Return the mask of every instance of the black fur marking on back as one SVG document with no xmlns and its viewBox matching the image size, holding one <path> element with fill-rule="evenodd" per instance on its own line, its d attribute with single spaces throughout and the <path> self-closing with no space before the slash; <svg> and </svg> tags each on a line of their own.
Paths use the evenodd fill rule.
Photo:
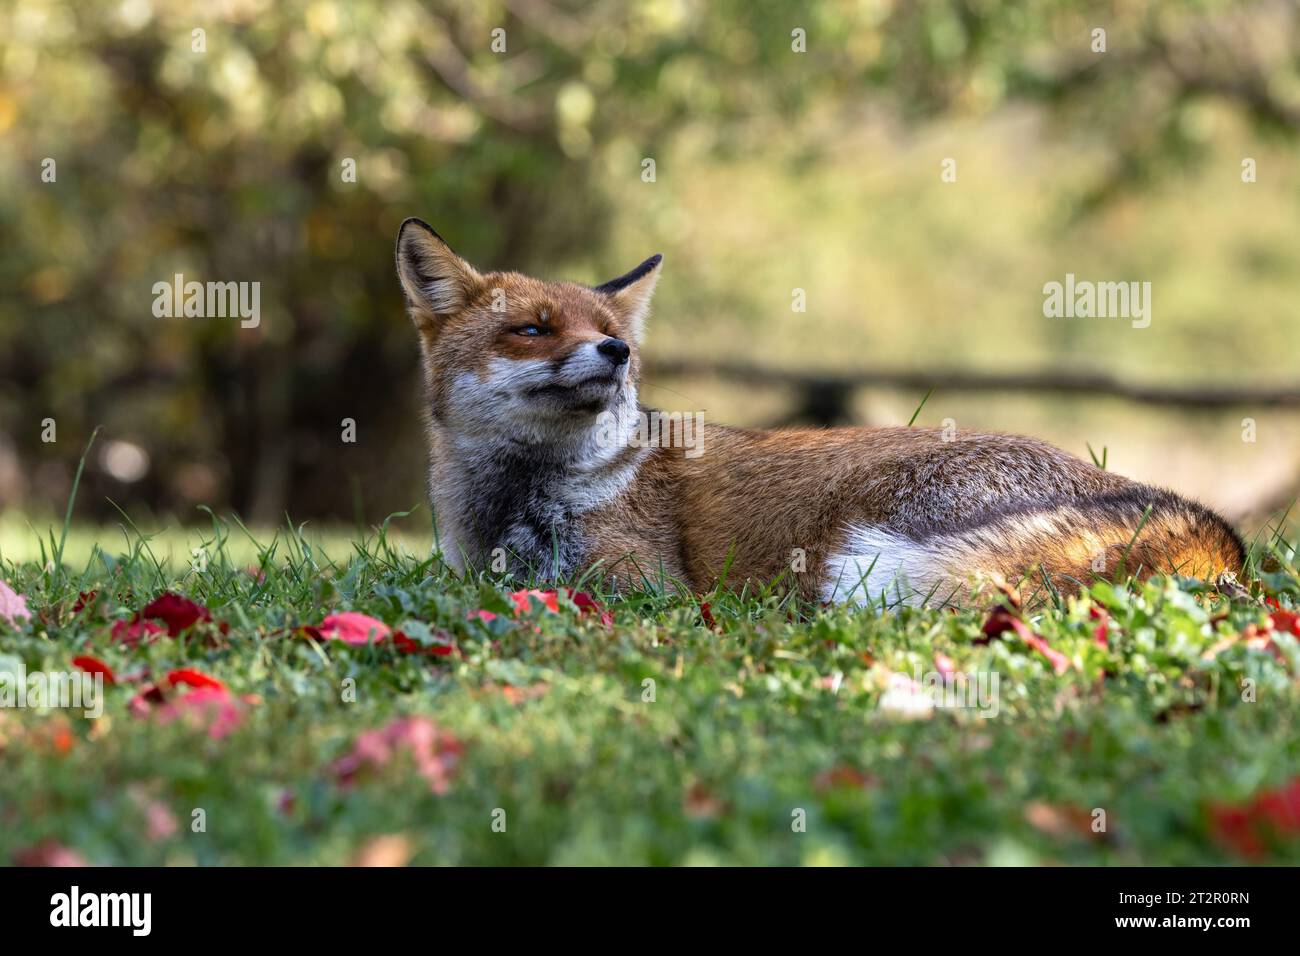
<svg viewBox="0 0 1300 956">
<path fill-rule="evenodd" d="M 1056 495 L 1046 498 L 1009 503 L 935 529 L 926 531 L 916 537 L 919 541 L 977 530 L 1008 518 L 1028 517 L 1063 508 L 1071 508 L 1099 521 L 1121 515 L 1130 518 L 1139 518 L 1149 506 L 1153 513 L 1190 504 L 1168 491 L 1135 484 L 1122 490 L 1094 495 Z"/>
<path fill-rule="evenodd" d="M 1064 495 L 1048 501 L 1021 502 L 990 510 L 966 520 L 910 536 L 918 542 L 976 531 L 1005 519 L 1047 513 L 1058 508 L 1071 508 L 1100 525 L 1117 517 L 1137 523 L 1149 507 L 1153 517 L 1158 514 L 1180 513 L 1196 522 L 1222 530 L 1235 548 L 1239 563 L 1244 562 L 1247 551 L 1243 540 L 1232 525 L 1210 508 L 1164 489 L 1135 484 L 1122 490 L 1095 495 L 1077 496 Z"/>
<path fill-rule="evenodd" d="M 605 295 L 611 295 L 638 281 L 658 266 L 662 259 L 662 254 L 655 254 L 626 274 L 611 280 L 599 286 L 593 287 L 592 291 Z"/>
</svg>

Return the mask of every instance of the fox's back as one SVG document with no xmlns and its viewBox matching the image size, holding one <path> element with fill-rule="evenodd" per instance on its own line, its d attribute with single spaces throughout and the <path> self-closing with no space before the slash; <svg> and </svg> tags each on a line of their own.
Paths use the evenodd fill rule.
<svg viewBox="0 0 1300 956">
<path fill-rule="evenodd" d="M 885 527 L 909 536 L 922 537 L 955 528 L 1008 505 L 1030 501 L 1043 504 L 1089 497 L 1131 486 L 1131 481 L 1097 468 L 1042 441 L 1010 435 L 917 428 L 862 428 L 753 430 L 707 425 L 697 457 L 676 446 L 652 449 L 627 497 L 637 511 L 671 518 L 683 540 L 681 572 L 699 589 L 716 579 L 730 556 L 733 572 L 768 582 L 785 573 L 814 593 L 823 582 L 817 570 L 843 545 L 846 529 L 853 524 Z M 627 515 L 614 512 L 597 517 L 600 522 L 621 522 Z"/>
</svg>

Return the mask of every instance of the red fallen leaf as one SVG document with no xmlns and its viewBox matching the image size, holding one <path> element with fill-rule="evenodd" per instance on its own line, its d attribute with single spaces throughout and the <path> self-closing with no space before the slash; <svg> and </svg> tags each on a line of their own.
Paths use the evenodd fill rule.
<svg viewBox="0 0 1300 956">
<path fill-rule="evenodd" d="M 110 641 L 116 643 L 122 643 L 133 646 L 145 638 L 150 642 L 157 637 L 168 633 L 167 629 L 151 621 L 141 620 L 138 616 L 130 621 L 122 620 L 115 621 L 110 631 Z"/>
<path fill-rule="evenodd" d="M 534 598 L 543 605 L 549 613 L 559 613 L 558 594 L 554 591 L 529 590 L 525 589 L 514 592 L 509 596 L 515 606 L 516 616 L 527 613 L 531 610 L 531 603 Z"/>
<path fill-rule="evenodd" d="M 410 837 L 401 833 L 375 835 L 369 838 L 354 852 L 347 865 L 353 867 L 405 867 L 417 851 Z"/>
<path fill-rule="evenodd" d="M 166 591 L 148 604 L 128 621 L 118 620 L 111 626 L 110 641 L 133 645 L 144 639 L 150 641 L 165 633 L 172 637 L 178 637 L 197 623 L 213 621 L 211 613 L 207 608 L 183 596 Z M 224 634 L 228 629 L 228 625 L 221 621 L 220 628 Z M 154 623 L 161 620 L 164 626 Z"/>
<path fill-rule="evenodd" d="M 128 709 L 134 717 L 152 719 L 164 724 L 179 720 L 204 729 L 210 738 L 219 739 L 229 734 L 243 721 L 246 705 L 257 701 L 252 697 L 238 698 L 219 680 L 195 669 L 183 668 L 170 671 L 162 683 L 145 687 L 128 703 Z M 176 693 L 176 688 L 190 688 L 184 693 Z"/>
<path fill-rule="evenodd" d="M 992 610 L 982 629 L 986 639 L 977 643 L 985 643 L 995 637 L 999 637 L 1007 631 L 1014 631 L 1022 641 L 1048 659 L 1057 675 L 1063 674 L 1070 666 L 1068 657 L 1051 647 L 1045 639 L 1031 630 L 1027 624 L 1003 605 L 999 605 Z"/>
<path fill-rule="evenodd" d="M 1245 626 L 1239 634 L 1232 634 L 1220 639 L 1202 654 L 1202 659 L 1210 660 L 1239 642 L 1251 650 L 1269 652 L 1277 661 L 1285 666 L 1288 662 L 1286 655 L 1272 636 L 1279 630 L 1272 615 L 1264 621 L 1262 626 L 1252 623 Z M 1290 625 L 1284 619 L 1283 625 Z"/>
<path fill-rule="evenodd" d="M 128 798 L 143 818 L 145 839 L 151 844 L 163 842 L 176 834 L 179 829 L 176 818 L 166 803 L 156 797 L 154 788 L 147 784 L 138 782 L 129 784 L 125 791 Z"/>
<path fill-rule="evenodd" d="M 167 675 L 167 682 L 173 686 L 184 685 L 193 688 L 208 688 L 226 690 L 224 683 L 217 679 L 194 669 L 177 669 L 170 671 Z"/>
<path fill-rule="evenodd" d="M 140 613 L 138 617 L 145 619 L 162 620 L 166 625 L 170 636 L 176 637 L 200 621 L 208 622 L 212 620 L 211 612 L 205 607 L 183 596 L 170 592 L 166 592 L 150 602 Z"/>
<path fill-rule="evenodd" d="M 351 752 L 335 761 L 331 767 L 341 787 L 351 786 L 362 771 L 368 768 L 383 768 L 404 751 L 414 760 L 418 772 L 427 780 L 433 793 L 441 795 L 448 791 L 464 748 L 457 738 L 425 717 L 407 717 L 397 719 L 380 728 L 363 732 L 356 738 Z"/>
<path fill-rule="evenodd" d="M 158 843 L 166 840 L 175 835 L 178 829 L 175 817 L 167 806 L 162 801 L 146 799 L 139 802 L 139 806 L 145 818 L 146 828 L 146 840 L 151 843 Z"/>
<path fill-rule="evenodd" d="M 702 602 L 699 609 L 700 616 L 706 627 L 712 630 L 719 630 L 716 622 L 712 614 L 710 602 Z"/>
<path fill-rule="evenodd" d="M 445 637 L 445 642 L 423 646 L 399 630 L 394 632 L 393 639 L 395 646 L 404 653 L 425 653 L 437 656 L 449 656 L 456 652 L 456 647 L 450 636 L 440 631 L 440 637 Z"/>
<path fill-rule="evenodd" d="M 703 783 L 695 781 L 687 790 L 683 797 L 683 812 L 688 818 L 700 820 L 713 819 L 722 815 L 727 809 L 727 803 L 713 794 Z"/>
<path fill-rule="evenodd" d="M 4 581 L 0 579 L 0 621 L 5 621 L 17 627 L 18 621 L 29 620 L 31 616 L 25 597 L 15 591 Z"/>
<path fill-rule="evenodd" d="M 116 677 L 110 666 L 93 656 L 83 655 L 72 658 L 73 665 L 88 673 L 95 674 L 102 674 L 105 684 L 112 685 L 117 683 Z"/>
<path fill-rule="evenodd" d="M 1094 605 L 1090 609 L 1090 618 L 1098 622 L 1094 630 L 1094 643 L 1103 648 L 1109 648 L 1109 628 L 1110 618 L 1107 611 Z"/>
<path fill-rule="evenodd" d="M 599 616 L 601 624 L 607 628 L 613 625 L 613 616 L 603 605 L 588 593 L 579 591 L 567 590 L 567 596 L 579 609 L 583 616 L 594 614 Z"/>
<path fill-rule="evenodd" d="M 1054 671 L 1058 676 L 1063 674 L 1070 669 L 1070 661 L 1065 655 L 1051 647 L 1045 639 L 1036 634 L 1032 634 L 1028 637 L 1022 638 L 1026 643 L 1048 659 L 1052 666 Z"/>
<path fill-rule="evenodd" d="M 539 603 L 550 613 L 559 613 L 558 592 L 533 589 L 522 589 L 510 594 L 509 598 L 514 606 L 514 616 L 519 617 L 530 612 L 535 601 Z M 593 597 L 587 593 L 565 589 L 566 596 L 576 605 L 583 616 L 597 613 L 603 626 L 612 626 L 613 621 L 612 614 L 607 610 Z M 476 609 L 468 613 L 467 619 L 488 622 L 498 619 L 496 613 L 483 609 Z"/>
<path fill-rule="evenodd" d="M 876 787 L 879 781 L 875 775 L 864 773 L 854 766 L 842 763 L 820 773 L 814 778 L 813 787 L 816 792 L 821 793 L 840 788 L 853 789 L 868 789 Z"/>
<path fill-rule="evenodd" d="M 954 676 L 956 668 L 954 663 L 951 658 L 940 652 L 936 652 L 934 656 L 934 662 L 936 670 L 946 679 L 950 679 Z"/>
<path fill-rule="evenodd" d="M 200 686 L 180 695 L 168 698 L 156 684 L 139 694 L 127 705 L 134 717 L 152 719 L 164 724 L 180 720 L 192 726 L 205 729 L 211 739 L 223 738 L 237 728 L 244 718 L 246 699 L 242 701 L 224 687 Z"/>
<path fill-rule="evenodd" d="M 281 813 L 287 815 L 292 813 L 296 807 L 297 803 L 296 795 L 290 790 L 285 787 L 280 793 L 276 801 L 277 810 Z"/>
<path fill-rule="evenodd" d="M 75 739 L 70 728 L 65 724 L 61 724 L 55 728 L 51 741 L 55 752 L 61 755 L 66 754 L 71 751 L 75 743 Z"/>
<path fill-rule="evenodd" d="M 1279 608 L 1271 612 L 1269 620 L 1277 631 L 1295 636 L 1300 637 L 1300 614 Z"/>
<path fill-rule="evenodd" d="M 1031 801 L 1025 805 L 1023 813 L 1027 822 L 1036 829 L 1050 836 L 1061 837 L 1071 834 L 1080 835 L 1091 838 L 1099 835 L 1092 830 L 1093 816 L 1082 808 L 1063 804 L 1052 804 L 1042 801 Z"/>
<path fill-rule="evenodd" d="M 377 645 L 391 639 L 395 647 L 405 653 L 426 653 L 438 656 L 446 656 L 454 653 L 455 647 L 449 636 L 446 643 L 423 646 L 399 630 L 395 630 L 380 620 L 359 612 L 339 612 L 327 616 L 318 627 L 307 626 L 301 629 L 316 639 L 336 639 L 352 645 L 365 645 L 373 641 Z"/>
<path fill-rule="evenodd" d="M 512 705 L 517 705 L 545 695 L 549 690 L 549 685 L 540 682 L 520 687 L 508 684 L 501 686 L 500 691 L 504 699 Z"/>
<path fill-rule="evenodd" d="M 36 724 L 24 738 L 31 750 L 42 754 L 51 753 L 61 757 L 66 755 L 75 747 L 76 739 L 68 719 L 61 714 Z M 0 734 L 0 754 L 4 749 L 3 734 Z M 0 711 L 1 718 L 4 711 Z"/>
<path fill-rule="evenodd" d="M 981 630 L 984 637 L 975 643 L 987 644 L 992 638 L 998 637 L 1007 631 L 1011 630 L 1022 636 L 1032 633 L 1024 622 L 1004 605 L 997 605 L 990 612 Z"/>
<path fill-rule="evenodd" d="M 364 645 L 372 642 L 379 643 L 391 636 L 392 628 L 380 620 L 359 612 L 348 611 L 332 614 L 326 617 L 317 628 L 313 629 L 320 638 L 340 640 L 350 645 Z"/>
<path fill-rule="evenodd" d="M 1252 650 L 1269 652 L 1281 663 L 1286 665 L 1288 661 L 1280 646 L 1273 640 L 1273 634 L 1279 630 L 1273 617 L 1265 619 L 1262 627 L 1253 623 L 1247 625 L 1238 633 L 1229 634 L 1219 639 L 1201 655 L 1203 660 L 1212 660 L 1226 650 L 1240 643 Z"/>
<path fill-rule="evenodd" d="M 1235 803 L 1212 803 L 1209 808 L 1211 831 L 1218 840 L 1229 849 L 1245 857 L 1258 858 L 1267 851 L 1269 837 L 1300 837 L 1300 775 L 1280 788 L 1262 791 L 1246 801 Z"/>
<path fill-rule="evenodd" d="M 221 739 L 233 731 L 243 721 L 244 711 L 240 703 L 226 688 L 200 687 L 164 703 L 153 712 L 153 718 L 164 724 L 180 719 L 197 726 L 205 727 L 209 738 Z"/>
<path fill-rule="evenodd" d="M 23 867 L 86 867 L 91 865 L 81 854 L 48 838 L 37 844 L 16 850 L 12 857 L 13 865 Z"/>
<path fill-rule="evenodd" d="M 145 717 L 151 712 L 152 706 L 164 702 L 165 698 L 163 691 L 158 685 L 152 684 L 146 686 L 135 695 L 128 704 L 128 709 L 135 717 Z"/>
</svg>

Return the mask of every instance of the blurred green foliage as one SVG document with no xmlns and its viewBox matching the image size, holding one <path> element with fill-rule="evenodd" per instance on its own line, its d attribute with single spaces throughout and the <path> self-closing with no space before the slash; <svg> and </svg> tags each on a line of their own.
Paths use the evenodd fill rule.
<svg viewBox="0 0 1300 956">
<path fill-rule="evenodd" d="M 622 205 L 610 177 L 638 182 L 643 156 L 667 157 L 680 147 L 721 162 L 760 155 L 814 114 L 847 129 L 868 112 L 911 127 L 945 118 L 985 118 L 1015 100 L 1036 103 L 1053 124 L 1092 128 L 1103 153 L 1102 172 L 1071 207 L 1081 217 L 1206 153 L 1200 110 L 1207 100 L 1225 105 L 1262 133 L 1290 136 L 1300 124 L 1297 18 L 1293 3 L 1057 3 L 722 0 L 444 2 L 292 0 L 64 2 L 0 0 L 0 465 L 0 502 L 43 508 L 66 496 L 78 458 L 95 425 L 105 430 L 87 469 L 82 501 L 100 519 L 114 514 L 112 503 L 191 515 L 196 504 L 228 505 L 257 521 L 316 516 L 384 515 L 422 497 L 415 351 L 392 272 L 392 241 L 401 218 L 419 213 L 480 264 L 597 280 L 626 269 L 616 237 Z M 192 280 L 261 282 L 261 325 L 245 330 L 233 319 L 159 319 L 152 314 L 153 284 L 179 273 Z M 814 137 L 798 144 L 802 168 L 817 167 L 831 141 Z M 340 442 L 343 418 L 357 421 L 357 443 Z M 1106 28 L 1107 53 L 1091 50 L 1096 27 Z M 47 418 L 56 422 L 57 442 L 41 441 Z M 794 189 L 802 174 L 797 163 L 782 174 Z M 735 290 L 731 308 L 745 312 L 744 290 Z M 804 30 L 808 53 L 793 52 Z M 41 179 L 53 159 L 56 180 Z"/>
</svg>

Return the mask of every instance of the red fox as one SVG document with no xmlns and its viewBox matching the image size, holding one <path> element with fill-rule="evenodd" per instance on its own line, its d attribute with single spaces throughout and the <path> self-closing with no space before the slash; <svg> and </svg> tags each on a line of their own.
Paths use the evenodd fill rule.
<svg viewBox="0 0 1300 956">
<path fill-rule="evenodd" d="M 732 587 L 773 584 L 819 602 L 963 604 L 984 581 L 1032 582 L 1034 589 L 1066 594 L 1099 577 L 1170 572 L 1211 580 L 1243 571 L 1244 544 L 1226 520 L 1201 505 L 1095 467 L 1040 440 L 1003 434 L 904 427 L 756 430 L 707 425 L 694 452 L 676 442 L 637 442 L 638 427 L 649 411 L 638 406 L 639 346 L 661 264 L 658 254 L 600 287 L 543 281 L 510 272 L 479 273 L 421 219 L 404 221 L 397 239 L 397 270 L 422 351 L 430 463 L 429 482 L 441 552 L 454 569 L 494 567 L 544 579 L 563 578 L 596 566 L 613 586 L 669 585 L 706 593 L 724 579 Z"/>
</svg>

